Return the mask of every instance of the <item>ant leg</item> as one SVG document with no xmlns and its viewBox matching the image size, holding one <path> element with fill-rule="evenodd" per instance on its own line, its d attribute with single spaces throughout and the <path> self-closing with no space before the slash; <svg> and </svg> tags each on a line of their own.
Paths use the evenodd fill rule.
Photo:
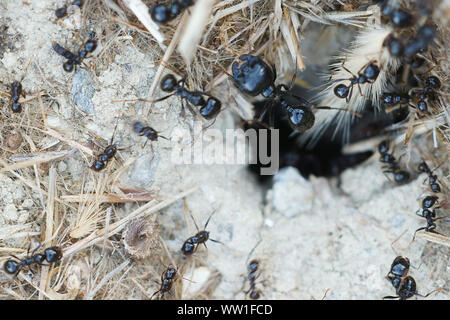
<svg viewBox="0 0 450 320">
<path fill-rule="evenodd" d="M 382 300 L 389 299 L 398 299 L 401 297 L 397 296 L 386 296 L 382 298 Z"/>
<path fill-rule="evenodd" d="M 340 110 L 348 112 L 359 118 L 362 118 L 363 116 L 363 115 L 357 112 L 352 111 L 345 108 L 341 108 L 325 106 L 315 106 L 312 108 L 316 109 L 320 109 L 335 110 Z"/>
<path fill-rule="evenodd" d="M 289 92 L 292 89 L 295 83 L 295 80 L 297 76 L 298 71 L 297 64 L 297 59 L 296 57 L 295 64 L 295 71 L 292 77 L 291 81 L 289 85 Z"/>
<path fill-rule="evenodd" d="M 412 242 L 413 241 L 415 241 L 416 234 L 418 231 L 425 230 L 429 227 L 427 226 L 425 227 L 423 227 L 416 230 L 414 234 Z"/>
<path fill-rule="evenodd" d="M 417 293 L 415 294 L 419 296 L 420 296 L 424 298 L 426 298 L 433 293 L 438 292 L 440 292 L 444 290 L 444 288 L 439 288 L 437 289 L 436 289 L 428 293 L 424 296 Z"/>
<path fill-rule="evenodd" d="M 193 109 L 189 102 L 186 101 L 186 104 L 190 112 L 195 116 L 196 114 L 195 110 Z"/>
<path fill-rule="evenodd" d="M 350 91 L 350 92 L 346 99 L 346 102 L 349 103 L 351 99 L 353 91 L 354 85 L 352 85 Z"/>
<path fill-rule="evenodd" d="M 226 245 L 222 242 L 214 239 L 209 238 L 210 241 L 224 245 Z"/>
<path fill-rule="evenodd" d="M 206 230 L 207 226 L 208 225 L 211 218 L 213 216 L 217 209 L 215 209 L 211 214 L 207 220 L 204 227 L 204 230 Z"/>
<path fill-rule="evenodd" d="M 185 111 L 185 107 L 183 99 L 181 99 L 181 107 L 182 105 L 180 113 L 180 117 L 185 118 L 186 114 Z"/>
<path fill-rule="evenodd" d="M 191 212 L 190 215 L 193 221 L 197 231 L 199 231 L 199 229 L 193 216 Z"/>
</svg>

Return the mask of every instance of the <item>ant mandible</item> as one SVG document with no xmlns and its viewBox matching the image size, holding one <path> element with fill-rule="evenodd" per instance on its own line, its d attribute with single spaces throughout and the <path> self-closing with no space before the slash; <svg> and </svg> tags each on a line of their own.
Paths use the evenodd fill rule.
<svg viewBox="0 0 450 320">
<path fill-rule="evenodd" d="M 203 230 L 199 230 L 194 218 L 191 213 L 191 217 L 197 230 L 197 234 L 193 236 L 188 238 L 183 244 L 181 250 L 184 255 L 189 256 L 193 254 L 197 249 L 200 244 L 203 244 L 207 249 L 205 242 L 208 240 L 210 240 L 217 243 L 221 243 L 220 241 L 209 238 L 210 231 L 205 231 L 210 220 L 214 213 L 214 211 L 209 217 L 206 222 L 204 227 Z"/>
<path fill-rule="evenodd" d="M 261 120 L 269 109 L 271 122 L 272 122 L 272 108 L 274 104 L 279 104 L 287 111 L 289 123 L 293 130 L 300 132 L 305 132 L 313 126 L 315 121 L 315 117 L 311 109 L 332 109 L 348 111 L 349 110 L 338 108 L 334 108 L 326 106 L 313 106 L 305 99 L 290 92 L 293 86 L 296 77 L 297 71 L 293 75 L 291 82 L 289 86 L 282 84 L 275 86 L 275 81 L 277 76 L 275 66 L 271 67 L 259 57 L 249 54 L 244 54 L 238 58 L 243 62 L 239 65 L 238 61 L 233 62 L 232 67 L 232 75 L 228 74 L 240 91 L 251 96 L 256 96 L 260 94 L 266 99 L 270 99 L 269 104 L 260 117 Z M 292 106 L 285 98 L 289 96 L 300 101 L 302 105 L 298 106 Z"/>
</svg>

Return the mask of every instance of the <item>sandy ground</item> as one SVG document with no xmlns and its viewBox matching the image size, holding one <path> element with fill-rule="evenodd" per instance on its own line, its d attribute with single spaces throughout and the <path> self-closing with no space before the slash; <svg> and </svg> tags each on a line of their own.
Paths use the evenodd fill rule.
<svg viewBox="0 0 450 320">
<path fill-rule="evenodd" d="M 241 289 L 248 261 L 255 258 L 261 260 L 261 271 L 257 285 L 266 299 L 321 299 L 328 288 L 327 299 L 377 299 L 395 293 L 391 285 L 384 277 L 396 255 L 406 255 L 418 270 L 412 268 L 410 273 L 416 280 L 419 293 L 424 294 L 439 287 L 449 288 L 448 248 L 419 239 L 409 245 L 415 230 L 425 224 L 414 212 L 421 207 L 418 198 L 426 191 L 422 176 L 405 186 L 393 187 L 382 173 L 376 159 L 357 168 L 343 172 L 340 189 L 336 188 L 335 181 L 312 177 L 309 182 L 302 178 L 296 169 L 286 167 L 275 176 L 273 188 L 265 191 L 243 165 L 180 165 L 173 162 L 173 148 L 179 138 L 188 146 L 195 135 L 177 136 L 180 128 L 191 130 L 196 124 L 190 115 L 185 119 L 179 118 L 180 104 L 176 97 L 154 105 L 148 117 L 145 103 L 111 103 L 112 99 L 129 99 L 146 96 L 158 65 L 154 56 L 135 47 L 124 32 L 107 39 L 101 35 L 99 48 L 90 59 L 92 70 L 78 68 L 73 74 L 62 71 L 63 58 L 53 52 L 50 42 L 55 41 L 76 51 L 91 31 L 102 31 L 98 27 L 82 26 L 80 12 L 76 11 L 60 24 L 56 23 L 52 10 L 64 1 L 28 1 L 26 6 L 19 1 L 7 0 L 0 3 L 3 13 L 1 23 L 8 25 L 6 40 L 12 44 L 12 48 L 2 49 L 1 81 L 3 91 L 7 91 L 6 83 L 23 76 L 23 88 L 29 93 L 45 89 L 59 105 L 46 104 L 48 126 L 86 145 L 89 138 L 98 136 L 109 142 L 116 123 L 116 116 L 120 116 L 114 141 L 125 150 L 119 152 L 126 169 L 112 189 L 120 187 L 153 190 L 159 199 L 166 199 L 192 187 L 199 188 L 186 198 L 185 207 L 180 200 L 152 217 L 161 225 L 161 235 L 177 263 L 184 266 L 186 279 L 194 279 L 195 283 L 184 281 L 184 298 L 188 298 L 212 272 L 220 272 L 220 281 L 212 294 L 213 299 L 246 298 Z M 26 248 L 27 235 L 38 236 L 43 230 L 43 206 L 46 196 L 30 188 L 8 174 L 0 173 L 0 246 Z M 58 182 L 69 187 L 60 190 L 60 195 L 70 194 L 72 185 L 76 190 L 85 180 L 88 191 L 96 174 L 88 169 L 93 157 L 77 154 L 73 157 L 55 162 Z M 188 212 L 191 211 L 200 228 L 215 210 L 208 226 L 210 237 L 224 244 L 208 242 L 208 251 L 201 247 L 192 259 L 180 259 L 179 251 L 183 242 L 196 231 Z M 132 132 L 131 123 L 139 119 L 148 123 L 163 135 L 172 139 L 144 145 L 145 139 Z M 152 280 L 160 281 L 157 276 L 152 279 L 138 280 L 141 290 L 133 286 L 127 296 L 122 293 L 111 298 L 145 298 L 158 288 Z M 224 110 L 212 126 L 223 131 L 236 125 L 230 110 Z M 151 265 L 160 274 L 162 270 L 158 259 L 150 257 L 133 265 L 128 274 Z M 23 105 L 28 119 L 40 113 L 38 102 L 32 101 Z M 136 208 L 138 204 L 127 204 L 117 209 L 122 216 Z M 112 266 L 123 263 L 124 255 L 110 255 Z M 448 299 L 447 292 L 438 292 L 428 299 Z M 13 123 L 20 123 L 20 115 L 11 115 Z M 395 253 L 390 244 L 405 231 L 402 238 L 394 244 Z M 61 141 L 54 150 L 68 149 Z M 0 279 L 2 283 L 10 280 L 2 273 Z M 114 171 L 119 165 L 116 161 L 109 170 Z M 46 180 L 45 173 L 41 173 L 42 184 Z M 101 50 L 108 47 L 108 56 Z M 70 214 L 63 219 L 73 220 Z"/>
</svg>

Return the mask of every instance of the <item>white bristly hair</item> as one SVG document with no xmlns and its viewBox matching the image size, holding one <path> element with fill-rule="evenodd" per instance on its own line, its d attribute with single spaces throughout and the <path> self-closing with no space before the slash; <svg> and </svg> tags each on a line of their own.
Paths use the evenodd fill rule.
<svg viewBox="0 0 450 320">
<path fill-rule="evenodd" d="M 391 75 L 396 73 L 400 65 L 400 60 L 391 56 L 386 48 L 383 48 L 383 42 L 388 35 L 392 32 L 392 28 L 372 26 L 371 28 L 367 28 L 360 32 L 347 50 L 341 55 L 337 57 L 338 62 L 331 65 L 333 72 L 330 80 L 330 75 L 326 75 L 326 78 L 329 83 L 315 98 L 315 105 L 346 109 L 353 112 L 361 113 L 364 109 L 367 99 L 371 99 L 375 108 L 379 109 L 379 99 L 388 85 Z M 340 110 L 318 110 L 315 114 L 316 118 L 316 122 L 313 128 L 309 131 L 302 135 L 301 140 L 304 143 L 308 142 L 310 146 L 314 145 L 330 124 L 336 124 L 334 135 L 342 135 L 343 142 L 348 142 L 350 137 L 350 127 L 351 123 L 355 117 L 353 113 Z M 355 75 L 371 61 L 376 62 L 376 65 L 380 68 L 380 72 L 376 80 L 373 84 L 369 83 L 360 84 L 362 95 L 361 95 L 357 84 L 354 85 L 352 96 L 348 103 L 346 99 L 338 98 L 334 93 L 334 87 L 341 83 L 348 85 L 351 81 L 345 80 L 332 83 L 336 79 L 348 79 L 353 76 L 343 68 L 343 61 L 345 67 Z"/>
</svg>

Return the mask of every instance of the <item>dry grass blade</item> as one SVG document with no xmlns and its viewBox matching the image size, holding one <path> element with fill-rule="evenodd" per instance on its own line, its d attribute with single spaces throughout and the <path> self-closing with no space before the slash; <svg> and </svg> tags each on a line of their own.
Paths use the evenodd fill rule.
<svg viewBox="0 0 450 320">
<path fill-rule="evenodd" d="M 155 194 L 151 192 L 143 192 L 139 193 L 132 193 L 123 195 L 119 194 L 105 194 L 98 196 L 99 195 L 87 194 L 69 195 L 61 196 L 60 199 L 67 202 L 72 202 L 97 201 L 100 203 L 119 203 L 149 201 L 155 199 Z"/>
<path fill-rule="evenodd" d="M 10 165 L 5 166 L 4 168 L 0 169 L 0 173 L 2 172 L 11 171 L 24 168 L 35 165 L 48 162 L 70 156 L 76 153 L 77 149 L 71 149 L 71 150 L 59 152 L 49 152 L 37 153 L 25 155 L 17 155 L 12 158 L 16 161 L 24 157 L 31 158 L 31 160 L 20 161 L 20 162 Z"/>
<path fill-rule="evenodd" d="M 165 39 L 164 35 L 159 31 L 159 27 L 156 23 L 152 21 L 147 7 L 142 1 L 138 0 L 123 0 L 123 2 L 136 16 L 139 20 L 154 37 L 163 49 L 166 49 L 163 43 Z"/>
<path fill-rule="evenodd" d="M 87 294 L 86 299 L 87 300 L 92 300 L 97 292 L 110 280 L 127 266 L 131 263 L 131 260 L 126 260 L 113 270 L 109 273 L 103 277 L 103 278 L 94 289 Z"/>
<path fill-rule="evenodd" d="M 56 187 L 56 169 L 52 166 L 49 171 L 49 180 L 48 195 L 46 209 L 46 230 L 45 230 L 43 242 L 46 242 L 53 238 L 53 232 L 55 219 L 54 214 L 55 209 Z M 43 293 L 45 293 L 49 279 L 48 278 L 49 272 L 48 274 L 49 266 L 44 266 L 42 267 L 40 283 L 39 300 L 43 299 Z M 52 243 L 47 243 L 50 245 Z"/>
<path fill-rule="evenodd" d="M 95 231 L 93 233 L 69 247 L 64 250 L 64 256 L 66 257 L 93 245 L 98 242 L 104 239 L 104 237 L 109 237 L 121 231 L 125 227 L 127 223 L 133 219 L 140 217 L 149 215 L 158 211 L 168 206 L 194 192 L 198 188 L 196 187 L 181 193 L 174 197 L 161 202 L 155 205 L 155 200 L 151 201 L 145 205 L 137 209 L 122 219 L 112 224 L 107 228 Z"/>
<path fill-rule="evenodd" d="M 292 57 L 295 62 L 296 60 L 297 66 L 296 66 L 300 71 L 304 71 L 306 67 L 304 63 L 300 48 L 300 40 L 294 28 L 288 8 L 284 10 L 283 18 L 280 27 L 281 32 L 286 42 Z"/>
<path fill-rule="evenodd" d="M 215 0 L 198 0 L 195 5 L 193 9 L 188 22 L 187 23 L 178 45 L 178 50 L 183 57 L 187 65 L 190 65 L 197 49 L 197 47 L 200 42 L 204 30 L 208 21 Z"/>
<path fill-rule="evenodd" d="M 431 232 L 427 232 L 424 231 L 417 233 L 417 238 L 423 239 L 427 241 L 428 241 L 442 245 L 449 247 L 450 247 L 450 238 L 446 236 L 439 234 Z"/>
</svg>

